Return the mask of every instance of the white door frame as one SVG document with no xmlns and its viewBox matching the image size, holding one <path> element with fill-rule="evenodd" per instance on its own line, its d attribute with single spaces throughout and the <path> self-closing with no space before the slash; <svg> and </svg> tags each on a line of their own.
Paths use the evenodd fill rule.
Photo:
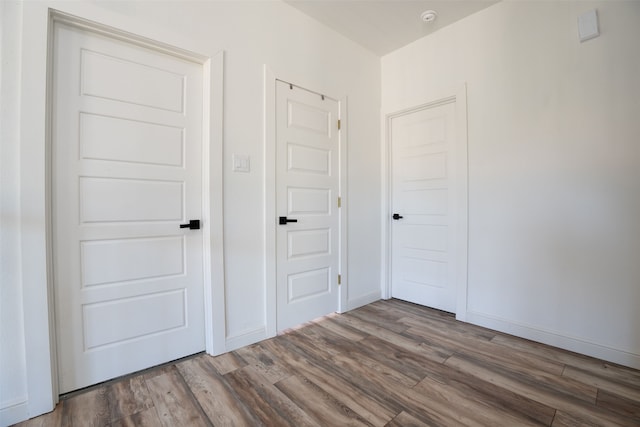
<svg viewBox="0 0 640 427">
<path fill-rule="evenodd" d="M 467 297 L 468 279 L 467 275 L 468 261 L 468 171 L 467 150 L 468 144 L 466 83 L 456 90 L 449 91 L 447 96 L 438 97 L 410 107 L 384 114 L 383 118 L 382 169 L 382 213 L 381 218 L 382 244 L 381 289 L 384 300 L 391 298 L 392 274 L 391 254 L 392 230 L 390 223 L 392 212 L 392 168 L 391 121 L 395 118 L 418 111 L 449 103 L 455 102 L 456 151 L 458 166 L 460 187 L 454 196 L 457 200 L 460 211 L 456 226 L 458 238 L 458 249 L 456 254 L 458 269 L 456 279 L 457 286 L 456 301 L 456 319 L 465 321 L 467 313 Z"/>
<path fill-rule="evenodd" d="M 190 41 L 161 40 L 163 36 L 153 38 L 136 35 L 132 32 L 116 28 L 121 22 L 118 18 L 93 7 L 68 5 L 72 11 L 56 10 L 44 6 L 36 8 L 24 17 L 23 31 L 37 32 L 38 38 L 31 33 L 22 49 L 27 52 L 39 52 L 40 55 L 23 55 L 22 66 L 29 69 L 22 82 L 21 130 L 22 136 L 20 180 L 22 184 L 21 203 L 23 215 L 33 215 L 28 222 L 21 225 L 24 321 L 28 398 L 25 403 L 25 413 L 31 417 L 50 411 L 58 400 L 55 322 L 53 298 L 51 197 L 52 193 L 51 140 L 52 78 L 51 67 L 53 22 L 61 22 L 124 40 L 201 64 L 203 68 L 204 105 L 203 130 L 203 234 L 205 329 L 206 351 L 212 355 L 224 352 L 224 297 L 222 191 L 223 56 L 222 51 L 210 56 L 195 53 L 191 50 L 176 45 L 192 46 Z M 138 24 L 153 34 L 162 34 L 145 24 L 125 22 L 136 33 Z M 43 117 L 39 124 L 37 117 Z"/>
<path fill-rule="evenodd" d="M 297 85 L 290 80 L 276 75 L 268 66 L 264 64 L 264 185 L 264 228 L 265 232 L 264 241 L 265 245 L 264 250 L 265 258 L 264 262 L 265 290 L 265 321 L 267 337 L 274 337 L 277 333 L 277 287 L 276 266 L 277 262 L 276 251 L 276 116 L 276 80 L 284 81 L 304 89 L 305 85 Z M 339 117 L 341 124 L 339 143 L 339 193 L 342 203 L 339 213 L 339 273 L 341 277 L 341 284 L 339 290 L 338 312 L 342 313 L 347 310 L 348 282 L 347 253 L 347 207 L 348 203 L 347 192 L 347 122 L 346 118 L 347 104 L 347 97 L 338 98 L 339 110 Z"/>
</svg>

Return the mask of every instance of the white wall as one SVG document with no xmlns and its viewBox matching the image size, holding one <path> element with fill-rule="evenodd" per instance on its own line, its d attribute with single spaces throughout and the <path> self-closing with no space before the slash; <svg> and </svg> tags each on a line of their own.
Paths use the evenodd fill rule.
<svg viewBox="0 0 640 427">
<path fill-rule="evenodd" d="M 22 123 L 22 138 L 4 138 L 19 129 L 2 130 L 2 306 L 2 346 L 0 355 L 3 365 L 1 403 L 27 399 L 21 418 L 47 410 L 50 385 L 46 375 L 52 357 L 48 351 L 49 320 L 47 316 L 45 223 L 45 75 L 47 11 L 49 7 L 185 47 L 210 57 L 225 50 L 224 113 L 224 250 L 225 261 L 226 339 L 248 336 L 252 340 L 265 337 L 266 308 L 264 233 L 264 205 L 263 64 L 267 64 L 275 76 L 336 98 L 348 97 L 348 256 L 349 262 L 348 309 L 380 298 L 379 274 L 374 266 L 379 265 L 380 239 L 372 230 L 379 226 L 380 189 L 379 184 L 380 139 L 377 124 L 380 112 L 380 59 L 369 52 L 279 1 L 233 2 L 131 1 L 105 2 L 29 1 L 24 3 L 23 17 L 11 15 L 15 22 L 2 26 L 3 53 L 10 38 L 22 34 L 22 49 L 12 55 L 13 65 L 2 68 L 3 81 L 22 75 L 22 90 L 18 99 L 17 86 L 2 91 L 3 123 L 7 119 Z M 251 155 L 251 173 L 232 173 L 230 163 L 232 153 Z M 21 246 L 28 259 L 4 258 L 4 248 Z M 5 212 L 14 212 L 20 207 L 23 225 L 18 235 L 18 224 L 9 224 Z M 21 102 L 23 116 L 17 117 L 15 105 L 5 112 L 5 104 L 13 99 Z M 8 416 L 7 407 L 0 406 L 0 426 L 17 420 Z M 11 341 L 15 348 L 5 347 L 5 334 Z M 24 317 L 26 336 L 20 327 Z M 9 364 L 10 372 L 5 372 L 4 363 Z M 12 240 L 5 240 L 5 229 Z"/>
<path fill-rule="evenodd" d="M 468 82 L 469 228 L 468 301 L 466 320 L 490 327 L 640 368 L 640 264 L 637 259 L 640 252 L 640 48 L 640 2 L 502 2 L 382 58 L 382 107 L 385 114 L 432 100 Z M 577 37 L 577 15 L 595 8 L 599 9 L 601 37 L 580 44 Z"/>
<path fill-rule="evenodd" d="M 26 367 L 22 299 L 22 290 L 20 286 L 20 218 L 19 171 L 19 125 L 19 93 L 20 71 L 14 59 L 19 52 L 20 44 L 19 30 L 20 8 L 18 4 L 0 1 L 0 195 L 0 275 L 0 425 L 18 421 L 26 409 L 27 393 Z"/>
</svg>

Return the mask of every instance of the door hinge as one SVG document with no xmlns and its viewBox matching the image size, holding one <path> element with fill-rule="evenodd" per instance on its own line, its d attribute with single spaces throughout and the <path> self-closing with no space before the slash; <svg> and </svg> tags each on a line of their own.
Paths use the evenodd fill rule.
<svg viewBox="0 0 640 427">
<path fill-rule="evenodd" d="M 337 200 L 337 207 L 340 208 L 341 206 L 341 197 L 338 197 Z"/>
<path fill-rule="evenodd" d="M 338 118 L 337 125 L 338 130 L 342 129 L 341 128 L 341 120 L 339 119 Z"/>
<path fill-rule="evenodd" d="M 341 276 L 339 273 L 338 278 L 338 285 L 341 285 Z"/>
</svg>

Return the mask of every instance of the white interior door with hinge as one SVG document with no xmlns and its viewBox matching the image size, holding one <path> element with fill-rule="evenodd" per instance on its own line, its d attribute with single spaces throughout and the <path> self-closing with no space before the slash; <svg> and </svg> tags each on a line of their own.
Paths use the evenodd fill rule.
<svg viewBox="0 0 640 427">
<path fill-rule="evenodd" d="M 337 101 L 283 82 L 278 80 L 276 90 L 276 213 L 278 220 L 276 236 L 277 314 L 277 330 L 281 331 L 338 310 L 339 243 L 339 125 L 338 121 L 339 105 Z"/>
<path fill-rule="evenodd" d="M 390 130 L 392 162 L 392 210 L 391 281 L 392 297 L 451 312 L 456 313 L 458 254 L 462 240 L 466 245 L 466 235 L 461 239 L 460 230 L 457 226 L 461 208 L 458 197 L 461 186 L 465 186 L 457 157 L 466 153 L 458 153 L 456 134 L 456 104 L 454 100 L 446 103 L 415 110 L 395 116 L 390 121 Z"/>
<path fill-rule="evenodd" d="M 203 75 L 202 65 L 136 44 L 57 22 L 54 27 L 52 97 L 52 173 L 53 263 L 60 393 L 67 392 L 204 350 L 203 263 L 203 232 L 189 221 L 202 217 Z"/>
</svg>

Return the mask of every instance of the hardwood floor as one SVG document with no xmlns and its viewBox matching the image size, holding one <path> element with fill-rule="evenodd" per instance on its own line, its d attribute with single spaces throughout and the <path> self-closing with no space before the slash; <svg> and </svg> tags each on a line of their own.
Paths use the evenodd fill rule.
<svg viewBox="0 0 640 427">
<path fill-rule="evenodd" d="M 396 300 L 377 302 L 345 314 L 326 317 L 272 339 L 216 357 L 199 355 L 102 385 L 63 399 L 54 412 L 25 422 L 19 426 L 275 426 L 461 426 L 583 426 L 640 426 L 640 371 L 616 365 L 455 321 L 452 315 Z"/>
</svg>

